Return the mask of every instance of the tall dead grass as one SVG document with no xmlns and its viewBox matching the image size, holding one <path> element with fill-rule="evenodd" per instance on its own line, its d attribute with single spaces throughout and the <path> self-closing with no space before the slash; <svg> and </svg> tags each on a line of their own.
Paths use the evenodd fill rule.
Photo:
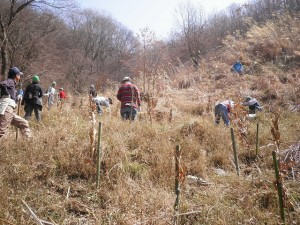
<svg viewBox="0 0 300 225">
<path fill-rule="evenodd" d="M 274 63 L 263 64 L 266 73 L 259 75 L 247 75 L 239 77 L 229 72 L 230 60 L 238 57 L 229 48 L 223 52 L 231 52 L 227 59 L 220 54 L 211 71 L 207 61 L 201 61 L 199 71 L 194 68 L 182 69 L 174 78 L 171 85 L 159 94 L 158 101 L 151 113 L 165 112 L 167 116 L 172 108 L 172 121 L 161 116 L 150 122 L 148 116 L 135 122 L 122 121 L 119 114 L 120 103 L 113 97 L 112 112 L 96 117 L 97 122 L 102 121 L 102 158 L 99 190 L 95 188 L 96 167 L 94 158 L 89 154 L 91 149 L 89 137 L 90 124 L 88 111 L 89 105 L 88 96 L 71 97 L 61 110 L 54 107 L 50 111 L 44 110 L 42 114 L 42 124 L 31 120 L 30 125 L 34 134 L 32 140 L 28 141 L 21 138 L 15 142 L 15 130 L 11 128 L 5 138 L 0 141 L 0 218 L 13 224 L 34 224 L 33 220 L 23 209 L 21 200 L 25 200 L 39 218 L 58 224 L 172 224 L 174 215 L 173 207 L 175 202 L 174 183 L 174 153 L 176 145 L 180 145 L 182 150 L 181 162 L 185 165 L 187 174 L 208 181 L 205 185 L 186 178 L 181 187 L 181 201 L 179 209 L 181 224 L 277 224 L 280 220 L 274 184 L 275 179 L 271 153 L 275 148 L 270 129 L 272 113 L 276 108 L 282 110 L 279 125 L 281 136 L 280 148 L 284 149 L 299 140 L 299 112 L 292 109 L 299 103 L 297 96 L 299 92 L 299 69 L 295 68 L 284 72 Z M 237 138 L 238 156 L 242 176 L 236 177 L 234 165 L 230 129 L 221 124 L 215 127 L 213 114 L 214 104 L 218 101 L 231 99 L 237 103 L 241 102 L 246 95 L 251 95 L 259 100 L 263 107 L 263 112 L 259 112 L 255 121 L 243 121 L 243 139 Z M 286 208 L 289 224 L 299 224 L 300 200 L 299 181 L 286 178 L 285 185 L 288 191 L 288 197 L 293 206 Z M 244 59 L 252 59 L 253 55 L 240 46 L 248 46 L 248 42 L 238 37 L 231 42 L 231 48 L 237 47 Z M 260 123 L 259 138 L 259 157 L 255 161 L 256 123 Z M 241 135 L 238 123 L 231 122 L 236 135 Z M 115 89 L 108 90 L 105 95 L 109 97 L 115 96 Z M 263 30 L 280 32 L 270 25 Z M 282 73 L 288 77 L 288 83 L 280 80 Z M 186 87 L 180 84 L 187 81 L 191 81 Z"/>
</svg>

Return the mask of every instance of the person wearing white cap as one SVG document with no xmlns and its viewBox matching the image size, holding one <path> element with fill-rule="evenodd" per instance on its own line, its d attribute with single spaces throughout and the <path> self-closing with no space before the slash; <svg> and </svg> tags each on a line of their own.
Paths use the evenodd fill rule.
<svg viewBox="0 0 300 225">
<path fill-rule="evenodd" d="M 122 119 L 126 120 L 130 119 L 131 120 L 135 120 L 140 109 L 141 105 L 141 101 L 140 92 L 136 85 L 132 84 L 130 77 L 124 77 L 121 82 L 121 86 L 120 86 L 117 94 L 117 98 L 121 103 L 121 108 L 120 112 Z"/>
<path fill-rule="evenodd" d="M 220 122 L 221 117 L 222 119 L 223 120 L 225 125 L 228 126 L 230 125 L 229 114 L 233 108 L 234 106 L 234 102 L 231 100 L 227 100 L 220 102 L 216 104 L 214 109 L 215 117 L 215 123 L 217 126 Z"/>
<path fill-rule="evenodd" d="M 14 68 L 9 69 L 8 75 L 8 79 L 0 82 L 0 139 L 1 139 L 8 129 L 10 124 L 11 124 L 19 128 L 23 136 L 28 138 L 31 137 L 31 131 L 29 127 L 29 123 L 23 118 L 17 115 L 14 111 L 16 107 L 16 101 L 17 99 L 15 86 L 20 80 L 22 72 L 16 67 L 12 67 Z"/>
<path fill-rule="evenodd" d="M 251 97 L 252 96 L 248 96 L 245 98 L 245 102 L 242 103 L 243 106 L 248 106 L 249 108 L 249 114 L 255 114 L 256 112 L 256 110 L 261 111 L 262 111 L 262 108 L 256 99 Z"/>
</svg>

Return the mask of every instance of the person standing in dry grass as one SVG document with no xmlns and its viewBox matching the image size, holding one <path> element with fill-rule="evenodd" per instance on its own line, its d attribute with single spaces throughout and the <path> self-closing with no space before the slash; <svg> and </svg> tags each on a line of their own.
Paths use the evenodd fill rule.
<svg viewBox="0 0 300 225">
<path fill-rule="evenodd" d="M 221 116 L 224 123 L 227 127 L 228 125 L 229 127 L 230 123 L 229 115 L 231 111 L 231 110 L 234 106 L 234 102 L 231 100 L 227 100 L 216 104 L 214 109 L 215 117 L 215 123 L 217 126 L 220 122 Z"/>
<path fill-rule="evenodd" d="M 16 107 L 16 101 L 17 99 L 15 86 L 18 81 L 19 83 L 22 74 L 18 68 L 16 67 L 12 67 L 14 68 L 9 69 L 8 75 L 8 79 L 1 82 L 0 83 L 0 140 L 6 132 L 10 124 L 14 125 L 15 126 L 20 129 L 23 136 L 28 137 L 26 138 L 31 137 L 31 130 L 30 130 L 28 121 L 27 121 L 21 117 L 15 114 L 14 110 Z"/>
<path fill-rule="evenodd" d="M 24 108 L 25 114 L 25 119 L 27 120 L 31 117 L 32 113 L 32 111 L 34 111 L 36 119 L 38 122 L 41 121 L 42 102 L 41 97 L 42 99 L 43 93 L 42 88 L 38 81 L 40 81 L 39 76 L 35 75 L 32 79 L 32 83 L 27 86 L 25 90 L 24 97 L 21 104 L 23 105 L 25 104 Z"/>
<path fill-rule="evenodd" d="M 59 109 L 61 109 L 64 102 L 67 98 L 66 92 L 65 92 L 63 88 L 60 88 L 59 90 L 58 97 L 57 95 L 58 99 L 57 106 L 61 108 Z"/>
<path fill-rule="evenodd" d="M 49 111 L 52 105 L 53 105 L 55 101 L 56 92 L 55 85 L 56 87 L 56 83 L 54 80 L 51 85 L 48 89 L 46 94 L 44 95 L 48 96 L 48 100 L 47 101 L 48 105 L 48 109 Z"/>
<path fill-rule="evenodd" d="M 141 101 L 140 92 L 136 85 L 134 85 L 131 81 L 130 77 L 124 77 L 122 80 L 121 85 L 119 88 L 117 95 L 117 99 L 121 102 L 121 108 L 120 112 L 122 119 L 126 120 L 131 119 L 131 120 L 135 120 L 141 108 Z"/>
<path fill-rule="evenodd" d="M 92 85 L 94 84 L 90 85 L 89 91 L 89 95 L 93 97 L 93 98 L 97 97 L 97 92 L 94 85 Z"/>
</svg>

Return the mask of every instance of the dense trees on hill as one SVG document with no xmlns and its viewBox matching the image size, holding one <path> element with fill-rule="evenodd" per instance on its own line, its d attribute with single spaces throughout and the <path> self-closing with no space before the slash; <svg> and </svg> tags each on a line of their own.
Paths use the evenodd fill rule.
<svg viewBox="0 0 300 225">
<path fill-rule="evenodd" d="M 26 67 L 30 66 L 30 62 L 34 54 L 38 53 L 33 51 L 37 45 L 36 41 L 40 42 L 42 37 L 51 39 L 49 33 L 53 30 L 47 26 L 52 26 L 51 18 L 53 18 L 52 12 L 48 11 L 52 8 L 58 9 L 65 8 L 72 8 L 72 0 L 58 0 L 54 1 L 40 0 L 30 0 L 24 1 L 16 0 L 12 1 L 6 0 L 2 0 L 0 8 L 0 32 L 1 66 L 1 75 L 5 75 L 5 73 L 10 66 L 17 64 Z M 20 52 L 21 48 L 24 52 Z M 43 42 L 44 45 L 47 42 Z"/>
<path fill-rule="evenodd" d="M 171 72 L 171 66 L 177 66 L 178 62 L 183 63 L 191 61 L 195 67 L 205 55 L 218 49 L 223 45 L 222 41 L 228 34 L 237 35 L 245 35 L 252 24 L 248 21 L 255 21 L 260 24 L 275 17 L 273 15 L 287 13 L 292 14 L 298 12 L 300 8 L 300 0 L 286 1 L 277 1 L 261 0 L 242 5 L 233 4 L 225 10 L 208 16 L 204 12 L 202 8 L 189 3 L 180 6 L 177 15 L 177 25 L 166 43 L 160 41 L 143 31 L 137 36 L 119 22 L 107 15 L 93 10 L 76 8 L 73 0 L 61 0 L 53 1 L 41 0 L 17 1 L 2 0 L 0 7 L 0 34 L 1 74 L 5 75 L 10 66 L 18 66 L 24 71 L 27 78 L 37 72 L 47 82 L 53 79 L 62 81 L 66 78 L 75 91 L 82 91 L 81 88 L 91 82 L 99 82 L 103 83 L 106 79 L 119 80 L 124 74 L 138 76 L 142 76 L 144 82 L 143 89 L 148 90 L 160 79 L 162 74 Z"/>
</svg>

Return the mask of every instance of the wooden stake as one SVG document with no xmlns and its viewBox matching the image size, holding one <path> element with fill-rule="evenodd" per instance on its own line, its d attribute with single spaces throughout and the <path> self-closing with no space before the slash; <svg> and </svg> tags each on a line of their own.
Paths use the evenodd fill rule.
<svg viewBox="0 0 300 225">
<path fill-rule="evenodd" d="M 276 180 L 276 184 L 278 193 L 279 201 L 280 215 L 283 222 L 284 225 L 285 223 L 284 204 L 283 199 L 283 192 L 282 183 L 279 172 L 279 168 L 277 159 L 275 151 L 272 151 L 273 160 L 275 172 Z"/>
<path fill-rule="evenodd" d="M 101 150 L 101 137 L 102 127 L 102 123 L 100 122 L 99 121 L 98 137 L 97 154 L 97 173 L 96 184 L 96 188 L 99 188 L 100 178 L 100 174 L 101 158 L 102 153 Z"/>
<path fill-rule="evenodd" d="M 257 123 L 256 136 L 256 161 L 258 159 L 258 155 L 259 145 L 259 123 Z"/>
<path fill-rule="evenodd" d="M 237 154 L 237 150 L 234 134 L 234 132 L 233 128 L 230 128 L 231 132 L 231 136 L 233 149 L 234 155 L 234 159 L 236 170 L 238 177 L 240 174 L 238 160 Z"/>
<path fill-rule="evenodd" d="M 17 114 L 19 117 L 20 114 L 20 110 L 21 102 L 22 101 L 18 100 L 18 107 Z M 16 141 L 18 141 L 19 132 L 17 131 L 20 129 L 16 128 Z"/>
<path fill-rule="evenodd" d="M 175 214 L 174 221 L 174 225 L 178 225 L 180 222 L 179 212 L 180 196 L 180 184 L 179 180 L 180 172 L 180 161 L 181 153 L 180 146 L 178 145 L 176 146 L 175 155 L 175 190 L 176 198 L 174 206 Z"/>
</svg>

